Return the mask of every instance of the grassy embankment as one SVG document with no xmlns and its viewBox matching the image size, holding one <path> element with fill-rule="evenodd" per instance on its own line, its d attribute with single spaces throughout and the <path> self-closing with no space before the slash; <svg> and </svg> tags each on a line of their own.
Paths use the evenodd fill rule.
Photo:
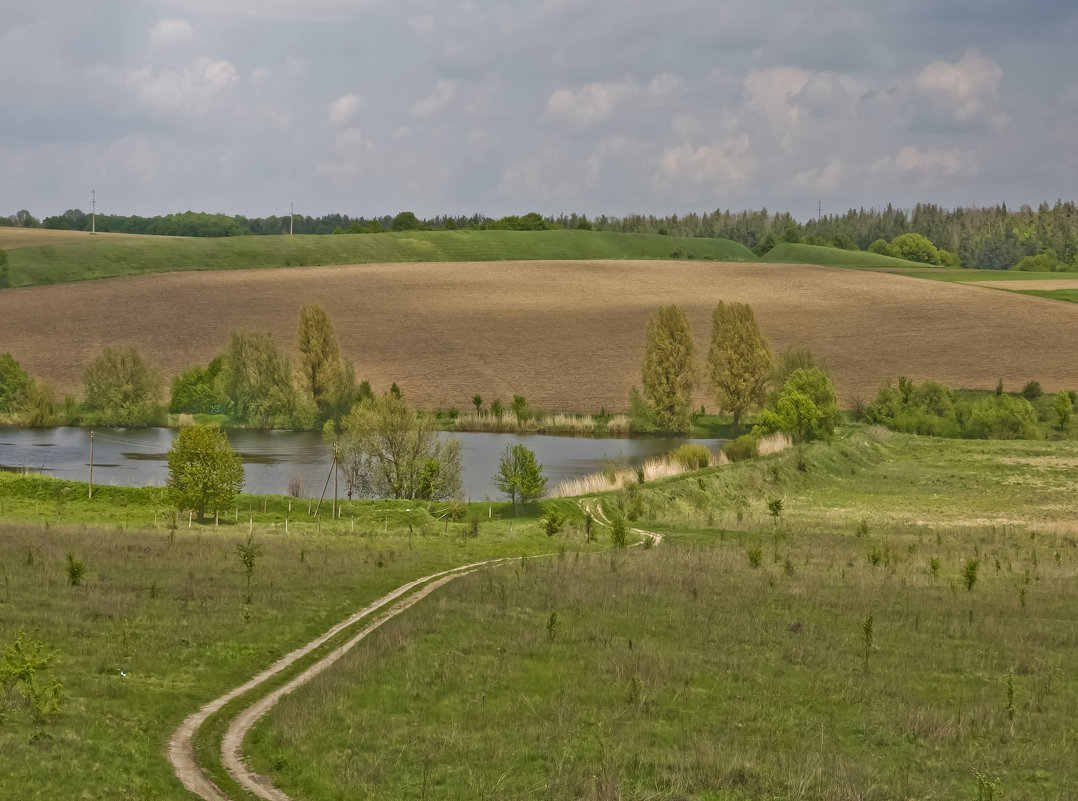
<svg viewBox="0 0 1078 801">
<path fill-rule="evenodd" d="M 396 619 L 329 672 L 283 702 L 247 739 L 254 766 L 295 797 L 725 799 L 1061 798 L 1075 796 L 1078 734 L 1071 711 L 1078 706 L 1078 686 L 1071 663 L 1078 640 L 1078 551 L 1070 509 L 1078 447 L 1071 443 L 944 441 L 858 431 L 807 449 L 802 473 L 796 451 L 659 482 L 605 501 L 640 513 L 640 524 L 667 533 L 662 547 L 628 554 L 572 556 L 477 574 L 453 583 L 417 613 Z M 771 519 L 766 504 L 783 499 L 781 516 Z"/>
<path fill-rule="evenodd" d="M 240 521 L 188 525 L 184 517 L 175 531 L 168 530 L 158 494 L 152 489 L 100 487 L 92 501 L 86 500 L 86 485 L 33 476 L 0 475 L 0 537 L 0 649 L 7 649 L 21 627 L 56 653 L 55 666 L 37 679 L 41 687 L 54 675 L 68 697 L 59 716 L 41 723 L 14 690 L 0 697 L 0 772 L 5 798 L 168 799 L 186 797 L 164 756 L 167 738 L 186 715 L 393 588 L 434 571 L 487 558 L 549 552 L 553 548 L 534 517 L 510 522 L 506 504 L 473 505 L 446 529 L 445 505 L 390 501 L 345 503 L 341 520 L 332 521 L 324 504 L 320 524 L 307 515 L 306 500 L 295 502 L 287 536 L 283 531 L 289 498 L 240 496 Z M 254 565 L 251 606 L 244 605 L 245 576 L 235 548 L 249 536 L 248 504 L 254 519 L 254 541 L 264 549 Z M 588 550 L 581 527 L 577 524 L 554 547 Z M 213 728 L 198 741 L 204 761 L 212 766 L 217 751 Z M 66 554 L 86 565 L 81 586 L 68 584 Z M 478 537 L 468 535 L 472 520 L 478 523 Z"/>
<path fill-rule="evenodd" d="M 33 247 L 26 246 L 7 251 L 12 287 L 72 282 L 106 277 L 194 270 L 223 270 L 388 262 L 486 261 L 586 259 L 670 259 L 672 251 L 679 249 L 695 258 L 722 261 L 757 261 L 754 255 L 740 244 L 725 240 L 566 230 L 528 232 L 522 231 L 451 231 L 401 232 L 372 235 L 302 236 L 261 236 L 218 238 L 132 237 L 114 238 L 107 235 Z"/>
<path fill-rule="evenodd" d="M 761 261 L 777 263 L 806 264 L 851 268 L 886 268 L 890 270 L 908 269 L 912 267 L 925 267 L 906 260 L 864 251 L 849 251 L 832 247 L 787 243 L 780 243 L 761 257 Z"/>
</svg>

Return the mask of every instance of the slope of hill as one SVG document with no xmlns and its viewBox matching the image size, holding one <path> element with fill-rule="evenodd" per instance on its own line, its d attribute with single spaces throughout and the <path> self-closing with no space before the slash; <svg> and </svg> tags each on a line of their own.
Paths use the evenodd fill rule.
<svg viewBox="0 0 1078 801">
<path fill-rule="evenodd" d="M 853 268 L 927 268 L 927 265 L 864 251 L 849 251 L 831 247 L 801 244 L 783 243 L 776 246 L 762 257 L 760 261 L 799 264 L 812 264 L 826 266 Z"/>
<path fill-rule="evenodd" d="M 218 238 L 128 237 L 105 235 L 44 239 L 45 244 L 31 245 L 33 237 L 23 237 L 24 244 L 8 251 L 11 287 L 74 282 L 107 277 L 195 270 L 220 270 L 397 262 L 439 262 L 525 260 L 648 259 L 690 258 L 729 262 L 758 261 L 749 249 L 729 240 L 570 230 L 544 231 L 457 231 L 394 232 L 375 235 L 230 237 Z"/>
</svg>

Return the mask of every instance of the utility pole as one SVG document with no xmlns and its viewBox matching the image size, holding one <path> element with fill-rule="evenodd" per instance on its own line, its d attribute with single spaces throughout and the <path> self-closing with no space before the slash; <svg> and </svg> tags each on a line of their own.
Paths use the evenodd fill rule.
<svg viewBox="0 0 1078 801">
<path fill-rule="evenodd" d="M 817 218 L 818 222 L 822 221 L 822 201 L 818 200 L 817 207 Z"/>
<path fill-rule="evenodd" d="M 334 443 L 333 461 L 334 471 L 334 489 L 333 512 L 334 518 L 336 519 L 338 515 L 338 506 L 337 502 L 338 496 L 338 478 L 339 470 L 337 469 L 339 456 L 339 443 Z"/>
<path fill-rule="evenodd" d="M 96 233 L 96 190 L 91 188 L 92 212 L 92 229 L 91 233 L 94 234 Z M 92 434 L 91 436 L 91 442 L 92 440 Z"/>
<path fill-rule="evenodd" d="M 94 433 L 91 429 L 90 436 L 90 450 L 89 473 L 89 478 L 88 499 L 92 499 L 93 473 L 93 451 Z"/>
<path fill-rule="evenodd" d="M 293 233 L 293 228 L 294 206 L 294 202 L 290 202 L 290 237 Z"/>
</svg>

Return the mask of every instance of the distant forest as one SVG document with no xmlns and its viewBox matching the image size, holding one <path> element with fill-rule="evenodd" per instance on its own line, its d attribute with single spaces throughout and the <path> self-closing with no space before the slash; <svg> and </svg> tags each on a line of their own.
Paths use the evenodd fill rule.
<svg viewBox="0 0 1078 801">
<path fill-rule="evenodd" d="M 1061 200 L 1052 205 L 1043 202 L 1036 210 L 1024 205 L 1014 212 L 1005 206 L 948 209 L 932 204 L 919 204 L 910 211 L 895 208 L 856 210 L 799 223 L 787 212 L 717 210 L 711 213 L 661 217 L 637 215 L 592 218 L 575 214 L 552 217 L 534 213 L 496 219 L 477 214 L 470 216 L 440 216 L 423 220 L 409 211 L 377 218 L 332 214 L 316 217 L 298 214 L 258 218 L 189 212 L 155 217 L 96 215 L 97 231 L 177 236 L 206 237 L 288 234 L 290 223 L 295 234 L 379 233 L 386 230 L 506 230 L 579 229 L 721 238 L 737 241 L 761 256 L 781 241 L 884 252 L 879 240 L 887 243 L 904 234 L 919 234 L 956 257 L 961 266 L 987 269 L 1078 270 L 1078 209 L 1074 202 Z M 90 230 L 90 216 L 74 208 L 60 215 L 39 220 L 25 210 L 0 220 L 0 225 L 78 230 Z"/>
</svg>

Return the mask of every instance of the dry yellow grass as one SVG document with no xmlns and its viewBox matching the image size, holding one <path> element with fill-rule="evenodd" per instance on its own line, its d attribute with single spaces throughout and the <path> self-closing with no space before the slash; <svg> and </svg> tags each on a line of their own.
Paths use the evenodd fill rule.
<svg viewBox="0 0 1078 801">
<path fill-rule="evenodd" d="M 6 250 L 24 247 L 67 243 L 91 236 L 106 238 L 129 238 L 142 236 L 134 234 L 100 233 L 92 235 L 88 232 L 45 229 L 40 229 L 5 227 L 0 227 L 0 250 Z"/>
<path fill-rule="evenodd" d="M 1073 359 L 1073 342 L 1078 340 L 1078 305 L 965 285 L 926 281 L 894 275 L 813 266 L 672 261 L 555 261 L 395 264 L 166 274 L 0 291 L 0 352 L 10 352 L 29 370 L 66 392 L 76 388 L 85 366 L 106 343 L 135 343 L 169 376 L 220 353 L 232 327 L 269 330 L 289 349 L 293 348 L 299 307 L 308 300 L 325 304 L 336 324 L 343 352 L 357 364 L 357 374 L 382 390 L 395 380 L 414 403 L 468 409 L 473 393 L 508 404 L 513 394 L 523 394 L 538 409 L 588 411 L 625 409 L 630 386 L 638 384 L 646 318 L 661 304 L 678 304 L 687 311 L 701 355 L 707 350 L 712 309 L 719 300 L 749 302 L 774 349 L 805 345 L 828 360 L 842 398 L 873 395 L 881 382 L 901 375 L 963 387 L 992 388 L 1001 376 L 1010 389 L 1036 378 L 1047 391 L 1078 387 L 1078 360 Z M 695 402 L 713 408 L 715 403 L 701 391 Z"/>
</svg>

